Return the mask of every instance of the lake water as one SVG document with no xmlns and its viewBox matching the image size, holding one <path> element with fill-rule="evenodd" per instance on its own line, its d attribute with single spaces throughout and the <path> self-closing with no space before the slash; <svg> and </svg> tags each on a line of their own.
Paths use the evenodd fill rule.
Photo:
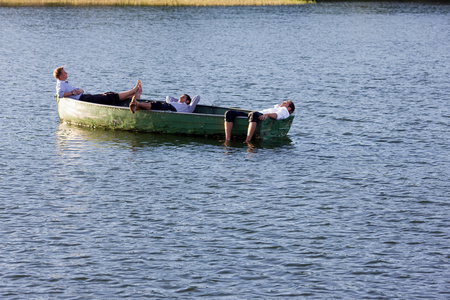
<svg viewBox="0 0 450 300">
<path fill-rule="evenodd" d="M 450 298 L 450 171 L 450 6 L 418 3 L 361 3 L 353 2 L 284 7 L 228 7 L 0 8 L 0 81 L 2 105 L 0 112 L 0 297 L 14 299 L 100 299 L 129 298 L 214 299 L 297 298 L 362 299 Z M 163 100 L 166 95 L 201 94 L 201 103 L 261 110 L 290 98 L 296 103 L 296 117 L 287 140 L 244 145 L 239 140 L 226 147 L 222 140 L 111 131 L 60 124 L 56 110 L 54 68 L 64 65 L 71 83 L 91 93 L 129 90 L 139 78 L 143 84 L 143 98 Z"/>
</svg>

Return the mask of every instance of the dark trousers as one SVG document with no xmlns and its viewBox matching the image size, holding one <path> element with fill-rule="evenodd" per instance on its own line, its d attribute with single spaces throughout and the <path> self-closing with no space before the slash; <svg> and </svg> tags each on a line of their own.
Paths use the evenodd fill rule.
<svg viewBox="0 0 450 300">
<path fill-rule="evenodd" d="M 259 113 L 261 112 L 253 111 L 249 113 L 241 112 L 239 111 L 229 110 L 225 112 L 225 116 L 226 122 L 234 122 L 235 118 L 238 116 L 244 116 L 248 117 L 250 123 L 251 122 L 257 122 L 259 121 L 259 117 L 263 114 Z"/>
<path fill-rule="evenodd" d="M 168 103 L 166 103 L 155 101 L 150 101 L 151 105 L 151 110 L 164 110 L 177 111 L 175 107 Z"/>
<path fill-rule="evenodd" d="M 108 105 L 119 105 L 120 101 L 119 95 L 117 93 L 111 92 L 107 92 L 107 93 L 91 95 L 92 94 L 83 94 L 81 95 L 79 100 L 89 102 Z"/>
</svg>

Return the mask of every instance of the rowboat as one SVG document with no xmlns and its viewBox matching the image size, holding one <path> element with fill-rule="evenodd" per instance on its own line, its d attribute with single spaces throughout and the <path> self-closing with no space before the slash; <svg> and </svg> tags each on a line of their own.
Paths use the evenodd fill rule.
<svg viewBox="0 0 450 300">
<path fill-rule="evenodd" d="M 224 113 L 231 109 L 246 112 L 251 112 L 250 110 L 203 105 L 197 105 L 194 113 L 183 113 L 179 112 L 151 110 L 147 111 L 143 110 L 138 111 L 134 114 L 131 113 L 128 106 L 130 101 L 122 101 L 121 106 L 104 105 L 76 100 L 69 98 L 57 98 L 57 108 L 60 121 L 68 123 L 86 126 L 122 130 L 188 135 L 196 135 L 218 137 L 224 137 Z M 255 138 L 266 140 L 286 137 L 290 129 L 294 116 L 292 115 L 287 118 L 282 120 L 275 120 L 268 118 L 266 120 L 259 122 L 255 134 Z M 245 136 L 247 132 L 248 120 L 246 117 L 237 117 L 234 123 L 233 130 L 233 137 L 238 137 Z"/>
</svg>

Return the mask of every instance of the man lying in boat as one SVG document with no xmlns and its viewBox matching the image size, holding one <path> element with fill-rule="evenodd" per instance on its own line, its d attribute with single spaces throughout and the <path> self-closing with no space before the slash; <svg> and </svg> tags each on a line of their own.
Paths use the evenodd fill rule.
<svg viewBox="0 0 450 300">
<path fill-rule="evenodd" d="M 295 106 L 291 99 L 282 103 L 271 108 L 265 109 L 261 111 L 255 111 L 248 113 L 233 110 L 229 110 L 225 112 L 225 138 L 226 142 L 230 142 L 231 138 L 232 129 L 234 124 L 234 121 L 237 116 L 247 116 L 249 119 L 249 123 L 247 131 L 247 135 L 246 139 L 243 143 L 250 143 L 257 126 L 257 122 L 260 120 L 264 120 L 269 117 L 278 120 L 285 119 L 291 115 L 295 111 Z"/>
<path fill-rule="evenodd" d="M 190 96 L 186 94 L 182 94 L 178 100 L 173 97 L 169 96 L 166 97 L 166 102 L 153 101 L 139 102 L 137 101 L 137 97 L 133 97 L 129 105 L 131 113 L 135 113 L 138 110 L 161 110 L 181 112 L 188 113 L 192 113 L 195 109 L 196 106 L 200 100 L 200 96 L 196 95 L 192 101 Z"/>
<path fill-rule="evenodd" d="M 138 79 L 136 86 L 132 89 L 128 91 L 119 93 L 111 92 L 100 94 L 95 94 L 93 95 L 84 93 L 83 89 L 73 87 L 67 82 L 68 75 L 63 67 L 59 67 L 54 70 L 53 76 L 57 79 L 56 90 L 58 97 L 69 97 L 74 99 L 83 101 L 96 103 L 110 105 L 119 105 L 121 101 L 134 97 L 139 99 L 142 92 L 141 82 Z"/>
</svg>

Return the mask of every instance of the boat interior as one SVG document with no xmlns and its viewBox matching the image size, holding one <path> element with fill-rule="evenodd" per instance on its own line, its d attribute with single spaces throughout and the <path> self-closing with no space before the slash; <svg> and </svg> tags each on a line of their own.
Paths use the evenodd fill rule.
<svg viewBox="0 0 450 300">
<path fill-rule="evenodd" d="M 215 106 L 211 106 L 198 104 L 195 109 L 193 113 L 204 114 L 215 115 L 219 115 L 223 117 L 226 111 L 231 109 L 239 111 L 248 112 L 250 112 L 250 110 L 246 110 L 238 108 L 228 108 Z M 121 102 L 121 106 L 129 106 L 131 99 L 129 100 Z M 154 100 L 146 100 L 142 99 L 137 101 L 141 102 L 150 101 L 156 101 Z M 157 101 L 160 102 L 166 102 L 164 101 Z"/>
</svg>

